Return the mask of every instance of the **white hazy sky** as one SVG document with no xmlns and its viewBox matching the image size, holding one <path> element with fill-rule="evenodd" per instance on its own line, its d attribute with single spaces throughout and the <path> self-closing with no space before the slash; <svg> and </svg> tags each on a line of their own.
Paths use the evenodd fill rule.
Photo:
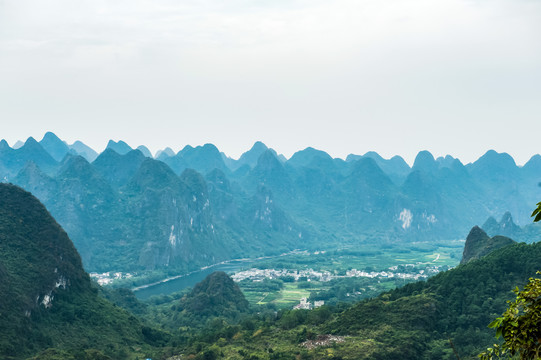
<svg viewBox="0 0 541 360">
<path fill-rule="evenodd" d="M 38 140 L 49 130 L 71 143 L 78 139 L 101 151 L 109 139 L 124 140 L 134 147 L 144 144 L 154 151 L 169 146 L 178 151 L 187 144 L 196 145 L 212 142 L 229 155 L 237 157 L 259 139 L 287 156 L 310 145 L 338 157 L 374 150 L 386 157 L 400 153 L 410 164 L 418 151 L 427 149 L 437 156 L 450 154 L 470 163 L 489 149 L 508 152 L 521 164 L 541 150 L 541 1 L 533 0 L 95 0 L 0 0 L 0 137 L 11 143 L 32 136 Z"/>
</svg>

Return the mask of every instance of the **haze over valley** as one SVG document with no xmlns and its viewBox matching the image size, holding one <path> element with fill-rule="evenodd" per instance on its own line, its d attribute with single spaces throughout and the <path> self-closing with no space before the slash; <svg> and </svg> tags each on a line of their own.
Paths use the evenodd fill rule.
<svg viewBox="0 0 541 360">
<path fill-rule="evenodd" d="M 541 101 L 541 2 L 528 0 L 401 0 L 175 1 L 0 0 L 0 360 L 451 360 L 538 359 L 541 352 Z"/>
<path fill-rule="evenodd" d="M 3 142 L 0 157 L 1 177 L 30 191 L 38 197 L 69 234 L 82 257 L 85 268 L 91 272 L 137 272 L 160 269 L 176 275 L 232 259 L 277 255 L 295 250 L 311 251 L 371 247 L 400 247 L 416 242 L 436 243 L 442 241 L 463 239 L 472 225 L 483 225 L 489 218 L 490 231 L 503 218 L 506 235 L 535 242 L 536 238 L 527 237 L 531 211 L 540 191 L 541 156 L 535 155 L 523 166 L 517 166 L 509 154 L 489 151 L 475 162 L 466 165 L 451 156 L 436 159 L 427 151 L 419 152 L 411 168 L 399 155 L 385 160 L 373 151 L 363 155 L 349 155 L 345 160 L 333 158 L 323 151 L 310 148 L 298 151 L 289 160 L 259 141 L 238 159 L 231 159 L 212 144 L 194 147 L 188 146 L 176 154 L 170 150 L 160 151 L 155 160 L 144 146 L 134 150 L 124 142 L 109 142 L 108 147 L 99 154 L 80 142 L 70 147 L 50 131 L 38 142 L 30 137 L 21 147 L 14 149 Z"/>
</svg>

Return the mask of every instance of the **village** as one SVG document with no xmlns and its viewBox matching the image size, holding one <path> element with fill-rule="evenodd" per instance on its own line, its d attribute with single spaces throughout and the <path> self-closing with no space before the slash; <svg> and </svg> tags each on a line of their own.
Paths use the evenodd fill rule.
<svg viewBox="0 0 541 360">
<path fill-rule="evenodd" d="M 378 271 L 374 271 L 371 269 L 359 270 L 354 268 L 346 270 L 334 270 L 334 271 L 307 269 L 300 270 L 294 269 L 265 269 L 253 268 L 232 274 L 231 277 L 235 282 L 262 282 L 266 280 L 280 280 L 287 283 L 296 282 L 303 283 L 316 282 L 323 282 L 327 283 L 333 280 L 349 278 L 367 278 L 372 279 L 378 283 L 390 280 L 403 280 L 407 282 L 427 279 L 428 278 L 447 268 L 447 266 L 437 266 L 430 263 L 418 263 L 416 264 L 407 264 L 392 266 L 384 270 Z M 317 308 L 324 305 L 325 301 L 321 300 L 317 301 L 312 301 L 307 297 L 302 297 L 298 303 L 292 309 L 300 309 L 309 310 Z M 358 296 L 362 292 L 353 292 L 351 296 Z M 350 296 L 350 292 L 345 295 Z"/>
<path fill-rule="evenodd" d="M 93 272 L 89 274 L 92 279 L 96 281 L 99 285 L 103 286 L 112 284 L 115 280 L 126 279 L 132 278 L 135 275 L 131 273 L 115 272 L 111 272 L 99 273 Z"/>
<path fill-rule="evenodd" d="M 334 279 L 355 277 L 379 278 L 384 279 L 395 278 L 409 280 L 422 280 L 434 275 L 442 270 L 440 266 L 430 265 L 421 268 L 413 264 L 406 264 L 399 267 L 393 266 L 383 271 L 370 271 L 353 269 L 345 271 L 345 275 L 340 275 L 335 272 L 334 274 L 329 271 L 318 271 L 311 269 L 302 270 L 280 269 L 262 269 L 254 268 L 247 270 L 234 273 L 231 277 L 234 281 L 239 282 L 244 280 L 261 281 L 265 279 L 285 279 L 289 278 L 295 281 L 303 280 L 327 282 Z"/>
</svg>

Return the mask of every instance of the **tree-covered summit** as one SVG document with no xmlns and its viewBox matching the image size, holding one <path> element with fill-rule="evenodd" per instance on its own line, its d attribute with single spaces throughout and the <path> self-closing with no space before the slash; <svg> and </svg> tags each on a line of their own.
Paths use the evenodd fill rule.
<svg viewBox="0 0 541 360">
<path fill-rule="evenodd" d="M 140 321 L 132 315 L 101 298 L 83 268 L 80 256 L 65 232 L 51 216 L 43 205 L 31 194 L 11 184 L 0 184 L 0 316 L 0 359 L 22 359 L 48 348 L 63 349 L 56 352 L 71 355 L 78 354 L 77 358 L 86 359 L 83 351 L 93 349 L 91 353 L 105 358 L 125 359 L 132 346 L 136 346 L 142 351 L 149 348 L 149 340 Z"/>
</svg>

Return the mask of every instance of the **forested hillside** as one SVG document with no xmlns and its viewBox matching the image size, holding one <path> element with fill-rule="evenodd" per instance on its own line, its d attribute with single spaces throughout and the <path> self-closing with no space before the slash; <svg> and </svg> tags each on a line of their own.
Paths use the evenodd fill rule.
<svg viewBox="0 0 541 360">
<path fill-rule="evenodd" d="M 522 286 L 540 269 L 541 244 L 522 244 L 505 246 L 480 259 L 471 261 L 454 269 L 439 274 L 426 281 L 413 283 L 351 306 L 323 307 L 313 310 L 283 310 L 274 315 L 268 312 L 262 312 L 236 325 L 232 322 L 214 322 L 193 339 L 183 353 L 194 354 L 198 358 L 210 357 L 233 359 L 365 359 L 456 359 L 451 343 L 461 359 L 475 359 L 479 353 L 495 342 L 494 331 L 486 326 L 504 311 L 507 301 L 515 297 L 511 290 L 517 285 Z"/>
<path fill-rule="evenodd" d="M 135 354 L 142 356 L 152 352 L 150 334 L 156 331 L 145 326 L 136 317 L 99 296 L 97 287 L 91 283 L 89 276 L 83 269 L 80 257 L 67 235 L 38 200 L 29 193 L 12 185 L 0 184 L 0 289 L 2 296 L 0 303 L 0 357 L 4 359 L 23 359 L 46 349 L 49 354 L 59 353 L 60 358 L 95 359 L 118 359 L 131 358 Z"/>
</svg>

